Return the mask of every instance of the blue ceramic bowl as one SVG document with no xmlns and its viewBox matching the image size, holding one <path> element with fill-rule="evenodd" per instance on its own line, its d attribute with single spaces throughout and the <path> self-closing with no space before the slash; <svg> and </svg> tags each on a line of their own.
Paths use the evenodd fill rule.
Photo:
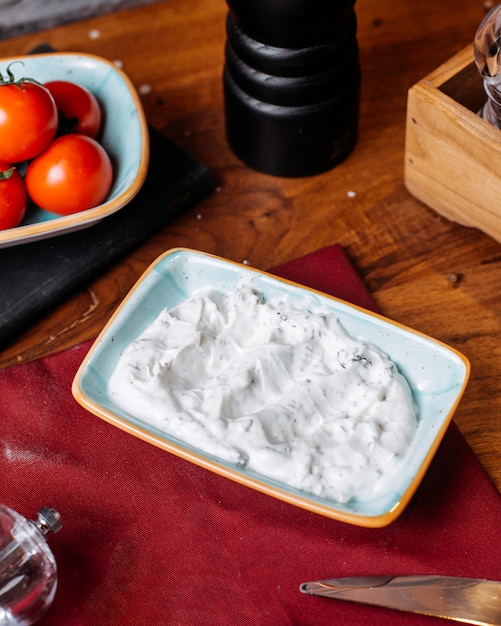
<svg viewBox="0 0 501 626">
<path fill-rule="evenodd" d="M 442 440 L 466 386 L 470 370 L 469 362 L 462 354 L 440 342 L 385 318 L 335 298 L 257 270 L 207 254 L 185 249 L 175 249 L 164 254 L 149 268 L 126 298 L 105 327 L 81 365 L 73 382 L 73 395 L 79 403 L 94 414 L 133 435 L 210 470 L 282 500 L 328 517 L 365 527 L 380 527 L 389 524 L 403 511 L 418 487 Z M 108 392 L 107 383 L 123 351 L 166 307 L 171 308 L 188 298 L 198 289 L 209 286 L 231 291 L 243 278 L 250 279 L 254 288 L 266 298 L 289 294 L 293 304 L 328 309 L 350 335 L 375 345 L 389 355 L 409 382 L 419 411 L 419 425 L 402 471 L 392 477 L 384 492 L 376 497 L 352 501 L 342 504 L 311 495 L 208 455 L 159 430 L 118 407 Z"/>
<path fill-rule="evenodd" d="M 138 94 L 128 77 L 111 62 L 93 55 L 78 53 L 49 53 L 0 59 L 0 72 L 5 78 L 7 67 L 14 62 L 11 69 L 16 78 L 31 77 L 42 83 L 54 80 L 66 80 L 86 86 L 97 97 L 103 112 L 103 128 L 99 139 L 110 156 L 114 167 L 113 185 L 105 202 L 89 210 L 63 217 L 32 207 L 28 208 L 27 214 L 20 226 L 0 232 L 0 248 L 20 244 L 61 234 L 90 226 L 123 207 L 136 195 L 145 180 L 149 161 L 149 137 L 147 123 Z"/>
</svg>

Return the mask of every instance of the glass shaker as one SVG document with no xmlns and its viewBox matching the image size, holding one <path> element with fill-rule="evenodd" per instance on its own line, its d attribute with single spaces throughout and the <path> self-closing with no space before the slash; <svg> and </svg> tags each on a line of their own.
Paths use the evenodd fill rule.
<svg viewBox="0 0 501 626">
<path fill-rule="evenodd" d="M 57 571 L 55 559 L 47 543 L 45 536 L 49 531 L 56 532 L 61 528 L 59 513 L 51 508 L 45 507 L 40 510 L 36 521 L 28 520 L 10 508 L 0 504 L 0 626 L 27 626 L 33 624 L 46 612 L 53 600 L 57 585 Z"/>
<path fill-rule="evenodd" d="M 498 128 L 501 128 L 501 3 L 489 11 L 479 25 L 474 38 L 474 55 L 476 66 L 482 78 L 487 99 L 479 113 L 481 117 Z"/>
</svg>

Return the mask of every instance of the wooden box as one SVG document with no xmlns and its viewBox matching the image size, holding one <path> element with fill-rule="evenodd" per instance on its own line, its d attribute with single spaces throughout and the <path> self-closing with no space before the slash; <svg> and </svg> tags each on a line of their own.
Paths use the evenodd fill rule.
<svg viewBox="0 0 501 626">
<path fill-rule="evenodd" d="M 404 176 L 406 186 L 410 193 L 430 207 L 449 219 L 464 225 L 478 228 L 501 242 L 501 131 L 482 119 L 476 114 L 486 100 L 482 80 L 474 64 L 473 47 L 469 46 L 409 89 L 407 108 Z"/>
</svg>

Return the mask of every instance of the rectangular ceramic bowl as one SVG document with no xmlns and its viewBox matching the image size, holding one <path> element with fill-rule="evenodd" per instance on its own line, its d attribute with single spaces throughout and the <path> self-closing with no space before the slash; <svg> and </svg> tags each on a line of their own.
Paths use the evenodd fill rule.
<svg viewBox="0 0 501 626">
<path fill-rule="evenodd" d="M 5 77 L 9 65 L 16 78 L 29 77 L 43 83 L 54 80 L 71 81 L 89 89 L 97 99 L 102 109 L 103 121 L 99 139 L 112 160 L 114 172 L 112 187 L 108 196 L 102 204 L 88 210 L 65 216 L 60 216 L 30 205 L 24 219 L 18 227 L 0 231 L 0 248 L 13 246 L 59 235 L 89 227 L 122 208 L 140 191 L 146 177 L 149 160 L 149 138 L 147 122 L 139 96 L 133 84 L 126 74 L 109 60 L 87 53 L 44 53 L 0 59 L 0 73 Z"/>
<path fill-rule="evenodd" d="M 107 324 L 82 363 L 74 379 L 72 391 L 77 401 L 90 412 L 131 434 L 174 454 L 231 479 L 289 503 L 331 518 L 365 527 L 380 527 L 389 524 L 403 511 L 416 490 L 433 458 L 446 431 L 466 386 L 470 369 L 469 362 L 462 354 L 440 342 L 385 318 L 335 298 L 260 271 L 204 253 L 185 249 L 175 249 L 165 253 L 146 271 Z M 159 430 L 116 406 L 107 389 L 107 383 L 123 351 L 166 308 L 172 308 L 191 296 L 196 290 L 209 286 L 223 290 L 233 290 L 242 279 L 250 279 L 254 288 L 266 298 L 288 294 L 294 305 L 307 304 L 331 311 L 350 335 L 373 344 L 388 354 L 409 382 L 419 411 L 419 425 L 403 471 L 394 476 L 386 491 L 377 497 L 342 504 L 311 495 L 206 454 Z"/>
</svg>

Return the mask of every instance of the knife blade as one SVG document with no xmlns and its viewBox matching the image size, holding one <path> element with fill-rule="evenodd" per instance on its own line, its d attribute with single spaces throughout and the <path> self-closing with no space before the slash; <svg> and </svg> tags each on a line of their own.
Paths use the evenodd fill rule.
<svg viewBox="0 0 501 626">
<path fill-rule="evenodd" d="M 300 591 L 307 594 L 361 603 L 443 618 L 479 626 L 501 626 L 501 581 L 456 577 L 426 575 L 424 576 L 379 576 L 357 577 L 321 580 L 300 584 Z"/>
</svg>

